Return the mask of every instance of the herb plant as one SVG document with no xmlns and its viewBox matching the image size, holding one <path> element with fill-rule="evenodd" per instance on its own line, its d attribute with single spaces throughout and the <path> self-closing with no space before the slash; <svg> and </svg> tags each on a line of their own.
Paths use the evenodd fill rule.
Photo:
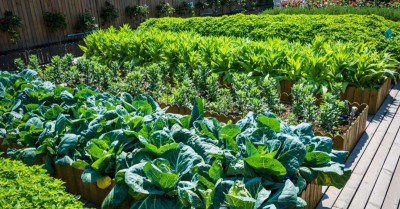
<svg viewBox="0 0 400 209">
<path fill-rule="evenodd" d="M 157 17 L 163 17 L 172 16 L 174 14 L 175 10 L 170 4 L 165 2 L 161 2 L 160 4 L 156 6 L 156 11 L 157 11 L 156 13 Z"/>
<path fill-rule="evenodd" d="M 149 9 L 147 5 L 136 5 L 132 6 L 127 6 L 125 10 L 127 15 L 131 18 L 136 18 L 140 20 L 142 18 L 146 18 L 149 13 Z"/>
<path fill-rule="evenodd" d="M 102 6 L 100 16 L 104 22 L 112 22 L 116 20 L 119 16 L 119 10 L 111 3 L 112 2 L 106 1 L 104 6 Z"/>
<path fill-rule="evenodd" d="M 85 10 L 85 13 L 81 14 L 78 19 L 76 26 L 77 29 L 84 32 L 89 31 L 96 30 L 98 27 L 97 23 L 96 25 L 96 20 L 89 11 Z"/>
<path fill-rule="evenodd" d="M 0 159 L 0 208 L 19 208 L 23 209 L 36 208 L 84 208 L 83 203 L 79 201 L 78 197 L 65 192 L 65 188 L 62 181 L 53 178 L 48 175 L 44 169 L 37 165 L 33 166 L 28 166 L 19 161 L 1 158 Z"/>
<path fill-rule="evenodd" d="M 18 42 L 20 39 L 20 34 L 17 30 L 22 24 L 21 18 L 20 18 L 12 13 L 11 11 L 5 11 L 4 16 L 4 17 L 0 19 L 0 30 L 3 32 L 7 32 L 10 37 L 10 41 L 14 43 Z"/>
<path fill-rule="evenodd" d="M 60 12 L 45 12 L 43 16 L 44 18 L 45 25 L 52 31 L 54 32 L 65 29 L 67 27 L 67 23 L 66 18 L 64 14 Z"/>
</svg>

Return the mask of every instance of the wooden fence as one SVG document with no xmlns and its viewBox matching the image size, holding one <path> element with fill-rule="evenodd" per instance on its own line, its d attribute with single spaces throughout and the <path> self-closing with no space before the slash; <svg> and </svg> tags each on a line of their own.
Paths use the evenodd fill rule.
<svg viewBox="0 0 400 209">
<path fill-rule="evenodd" d="M 100 24 L 101 20 L 100 15 L 101 11 L 101 7 L 105 5 L 106 0 L 0 0 L 0 18 L 4 17 L 4 11 L 11 11 L 22 20 L 22 26 L 16 30 L 21 34 L 21 39 L 15 44 L 10 41 L 8 34 L 0 31 L 0 54 L 8 53 L 11 50 L 15 50 L 24 49 L 52 44 L 59 42 L 78 38 L 67 37 L 68 34 L 77 33 L 75 26 L 79 16 L 87 10 L 96 18 L 96 22 L 103 28 L 110 26 L 109 24 Z M 183 0 L 108 0 L 119 9 L 120 14 L 117 20 L 113 22 L 113 26 L 120 26 L 126 23 L 137 25 L 138 23 L 128 17 L 125 12 L 126 6 L 143 5 L 145 4 L 149 6 L 149 17 L 155 17 L 156 13 L 156 6 L 163 2 L 169 3 L 176 8 Z M 57 32 L 50 32 L 48 28 L 45 25 L 43 15 L 46 12 L 53 12 L 56 11 L 65 14 L 68 26 L 65 30 Z M 186 0 L 189 1 L 199 1 L 197 0 Z"/>
</svg>

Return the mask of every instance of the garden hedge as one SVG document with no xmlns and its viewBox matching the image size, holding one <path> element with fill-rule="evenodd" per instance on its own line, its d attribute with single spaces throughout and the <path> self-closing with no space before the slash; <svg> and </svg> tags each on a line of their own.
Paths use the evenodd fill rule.
<svg viewBox="0 0 400 209">
<path fill-rule="evenodd" d="M 139 29 L 144 30 L 151 28 L 157 28 L 162 30 L 175 31 L 192 31 L 205 36 L 228 36 L 248 38 L 252 40 L 265 40 L 268 38 L 282 38 L 291 41 L 300 41 L 306 43 L 310 43 L 317 35 L 326 37 L 332 40 L 358 42 L 369 42 L 370 47 L 376 46 L 380 50 L 384 50 L 388 47 L 387 51 L 393 53 L 398 60 L 400 59 L 400 40 L 399 36 L 400 28 L 400 23 L 391 21 L 376 15 L 288 15 L 284 14 L 276 15 L 247 15 L 239 14 L 230 16 L 214 17 L 173 18 L 150 19 L 140 25 Z M 392 28 L 393 40 L 387 40 L 384 34 L 388 28 Z"/>
<path fill-rule="evenodd" d="M 2 158 L 0 156 L 0 208 L 19 208 L 23 209 L 40 208 L 68 208 L 73 209 L 84 208 L 83 203 L 78 200 L 79 198 L 65 192 L 65 188 L 62 181 L 53 178 L 46 174 L 46 170 L 36 165 L 32 166 L 28 166 L 20 161 L 13 160 Z"/>
<path fill-rule="evenodd" d="M 373 14 L 381 16 L 388 20 L 399 21 L 400 19 L 400 15 L 399 8 L 393 8 L 377 7 L 373 6 L 369 7 L 351 6 L 326 6 L 328 7 L 321 8 L 309 7 L 311 8 L 301 7 L 280 7 L 268 10 L 264 10 L 262 14 L 268 14 L 272 15 L 279 14 L 302 14 L 315 15 L 319 14 L 334 15 L 350 14 L 369 15 Z"/>
</svg>

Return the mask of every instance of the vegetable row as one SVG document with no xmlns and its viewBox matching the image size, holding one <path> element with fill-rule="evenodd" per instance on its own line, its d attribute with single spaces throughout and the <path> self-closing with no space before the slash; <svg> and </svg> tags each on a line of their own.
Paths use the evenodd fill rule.
<svg viewBox="0 0 400 209">
<path fill-rule="evenodd" d="M 266 112 L 257 114 L 251 113 L 235 124 L 230 123 L 224 124 L 212 118 L 204 118 L 204 105 L 202 99 L 195 99 L 192 114 L 187 116 L 165 113 L 151 97 L 143 95 L 133 98 L 129 93 L 122 93 L 117 96 L 106 93 L 81 85 L 74 88 L 58 85 L 38 79 L 35 71 L 25 70 L 18 74 L 1 73 L 0 80 L 0 136 L 4 143 L 16 143 L 28 148 L 7 150 L 10 156 L 30 162 L 39 156 L 46 156 L 45 168 L 50 171 L 53 163 L 71 165 L 85 170 L 81 177 L 84 182 L 103 184 L 108 181 L 104 178 L 114 178 L 116 184 L 103 203 L 104 208 L 114 207 L 132 198 L 136 199 L 133 208 L 300 208 L 306 205 L 299 195 L 309 181 L 324 185 L 343 187 L 352 172 L 344 167 L 344 162 L 347 152 L 332 150 L 332 138 L 314 136 L 311 124 L 287 125 L 273 114 Z"/>
<path fill-rule="evenodd" d="M 176 68 L 178 64 L 183 63 L 189 67 L 194 68 L 202 65 L 217 73 L 233 72 L 250 73 L 255 76 L 268 74 L 275 77 L 296 81 L 302 78 L 317 84 L 324 88 L 332 89 L 334 83 L 348 84 L 356 87 L 375 88 L 382 84 L 386 77 L 395 77 L 397 73 L 394 68 L 397 62 L 389 53 L 376 51 L 366 43 L 346 43 L 330 41 L 320 37 L 315 37 L 311 44 L 303 44 L 275 38 L 264 41 L 251 41 L 247 39 L 228 37 L 203 37 L 194 33 L 186 32 L 167 32 L 154 29 L 134 31 L 126 25 L 119 30 L 113 28 L 99 31 L 86 37 L 85 42 L 86 46 L 82 47 L 86 57 L 98 57 L 101 62 L 110 66 L 115 60 L 117 66 L 121 66 L 124 62 L 129 62 L 135 65 L 141 65 L 145 63 L 164 62 L 172 68 Z"/>
<path fill-rule="evenodd" d="M 322 36 L 331 40 L 347 42 L 370 42 L 369 46 L 376 46 L 378 50 L 390 52 L 400 61 L 400 24 L 376 15 L 303 15 L 299 14 L 295 15 L 287 15 L 283 14 L 277 15 L 248 15 L 238 14 L 238 15 L 215 17 L 172 18 L 151 19 L 141 24 L 140 29 L 147 30 L 153 28 L 158 28 L 162 30 L 175 31 L 193 31 L 205 36 L 229 36 L 246 38 L 263 41 L 269 38 L 277 37 L 294 41 L 300 41 L 304 43 L 311 43 L 316 36 Z M 387 39 L 384 34 L 388 28 L 391 28 L 393 35 L 391 40 Z"/>
<path fill-rule="evenodd" d="M 228 87 L 219 83 L 220 76 L 203 66 L 193 69 L 182 63 L 175 69 L 171 69 L 166 63 L 157 63 L 147 64 L 141 67 L 132 65 L 127 61 L 122 68 L 111 68 L 101 64 L 97 58 L 90 59 L 80 58 L 73 62 L 72 54 L 61 57 L 54 57 L 51 63 L 42 69 L 37 66 L 35 57 L 31 58 L 30 64 L 21 66 L 37 70 L 44 79 L 57 83 L 65 83 L 72 86 L 82 83 L 96 87 L 104 91 L 115 93 L 128 92 L 135 96 L 142 94 L 147 94 L 155 98 L 157 102 L 191 108 L 192 102 L 196 96 L 206 99 L 206 111 L 215 113 L 242 117 L 251 111 L 257 113 L 268 111 L 274 113 L 292 125 L 304 122 L 314 123 L 316 129 L 325 133 L 340 134 L 345 132 L 344 127 L 351 123 L 352 119 L 349 115 L 349 103 L 340 100 L 342 84 L 335 84 L 332 91 L 323 93 L 320 99 L 315 98 L 317 86 L 301 81 L 294 85 L 292 91 L 292 104 L 285 104 L 281 102 L 278 88 L 279 82 L 274 78 L 268 75 L 264 77 L 251 77 L 242 73 L 234 73 L 225 75 L 232 81 Z M 192 76 L 188 76 L 189 71 Z"/>
</svg>

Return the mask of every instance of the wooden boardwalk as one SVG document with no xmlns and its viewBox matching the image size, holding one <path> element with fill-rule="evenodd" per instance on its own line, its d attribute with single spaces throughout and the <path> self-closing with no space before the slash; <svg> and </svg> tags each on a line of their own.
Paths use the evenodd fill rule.
<svg viewBox="0 0 400 209">
<path fill-rule="evenodd" d="M 323 196 L 317 208 L 319 209 L 332 208 L 348 208 L 352 209 L 365 208 L 371 209 L 375 208 L 392 209 L 400 208 L 400 131 L 400 111 L 399 107 L 400 103 L 400 84 L 398 84 L 391 89 L 390 94 L 386 99 L 376 115 L 369 117 L 366 131 L 362 136 L 346 162 L 346 166 L 353 170 L 351 177 L 344 188 L 338 189 L 331 187 L 323 187 Z"/>
</svg>

